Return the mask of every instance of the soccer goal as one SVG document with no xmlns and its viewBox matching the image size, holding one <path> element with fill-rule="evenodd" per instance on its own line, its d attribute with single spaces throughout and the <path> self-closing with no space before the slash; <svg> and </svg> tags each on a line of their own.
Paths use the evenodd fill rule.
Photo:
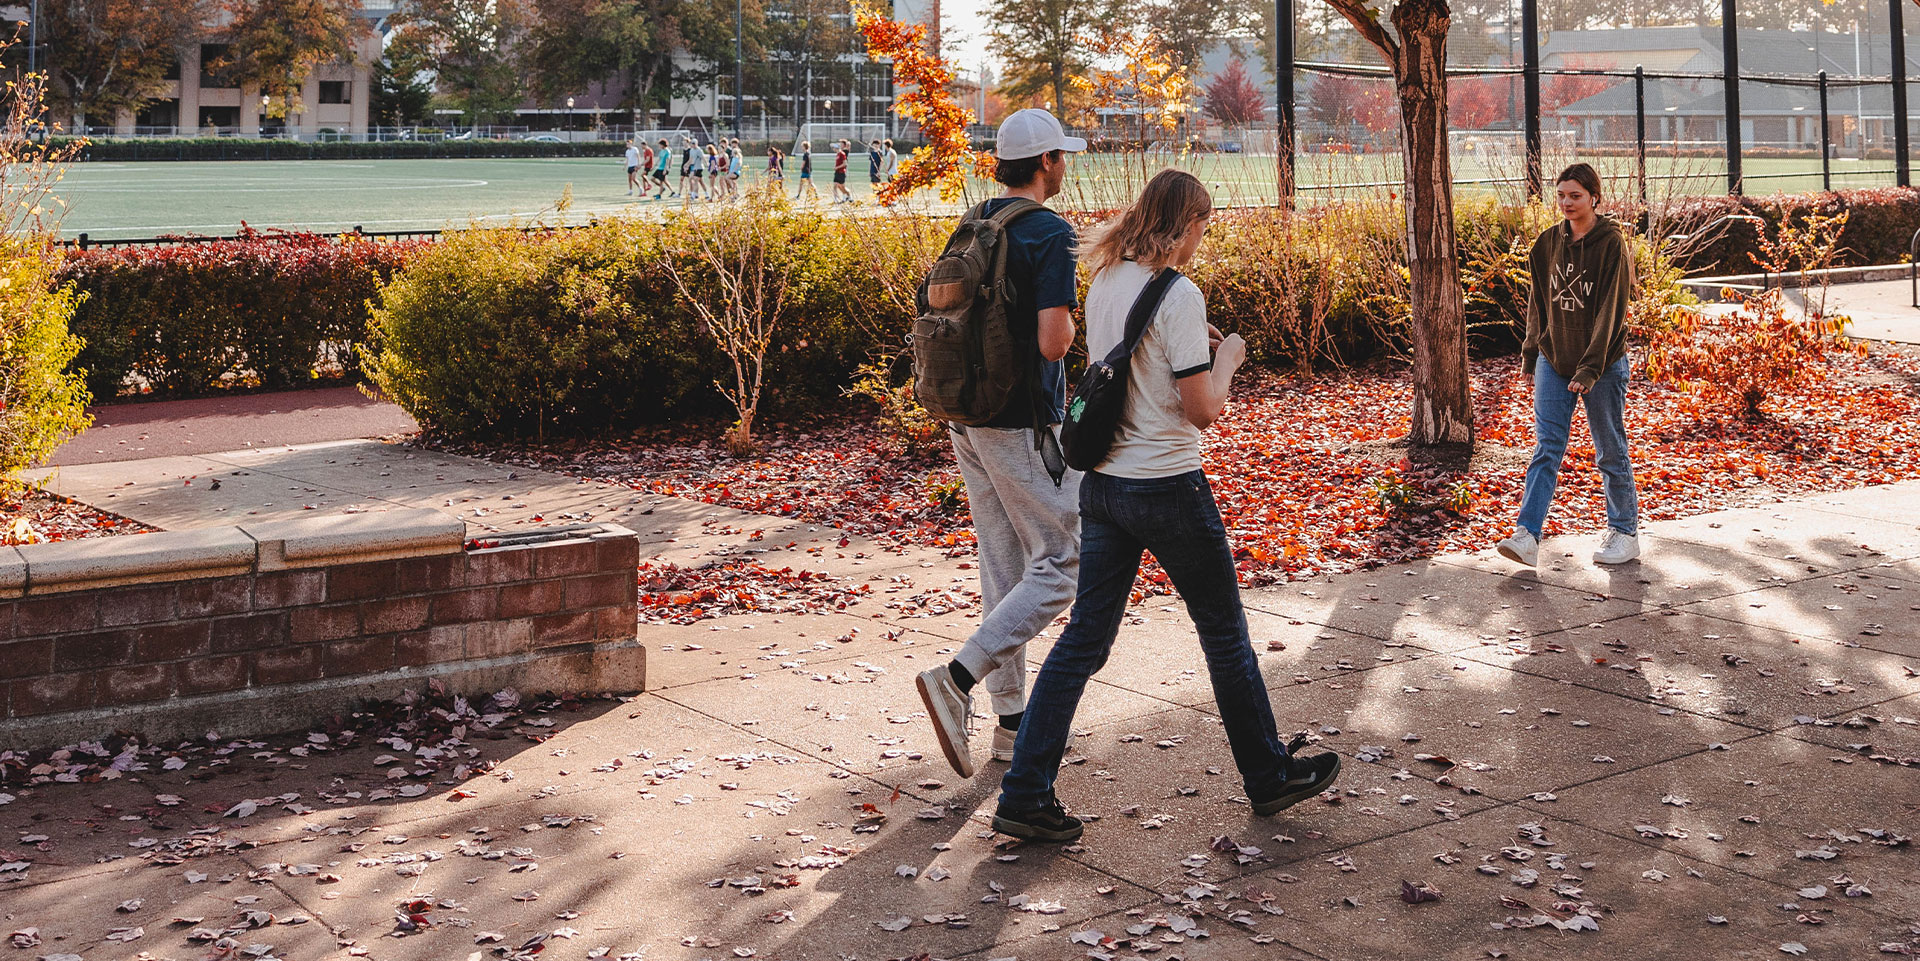
<svg viewBox="0 0 1920 961">
<path fill-rule="evenodd" d="M 1519 176 L 1524 174 L 1526 155 L 1526 136 L 1523 130 L 1449 130 L 1449 148 L 1458 173 L 1487 177 Z M 1574 130 L 1542 130 L 1540 134 L 1543 165 L 1550 166 L 1572 159 L 1576 146 L 1576 135 Z M 1463 161 L 1473 163 L 1477 169 L 1458 170 Z"/>
<path fill-rule="evenodd" d="M 811 143 L 813 153 L 830 153 L 841 138 L 850 141 L 854 147 L 853 153 L 864 153 L 864 145 L 874 140 L 882 140 L 888 137 L 886 124 L 880 123 L 808 122 L 802 124 L 793 146 L 794 151 L 798 151 L 802 143 Z"/>
</svg>

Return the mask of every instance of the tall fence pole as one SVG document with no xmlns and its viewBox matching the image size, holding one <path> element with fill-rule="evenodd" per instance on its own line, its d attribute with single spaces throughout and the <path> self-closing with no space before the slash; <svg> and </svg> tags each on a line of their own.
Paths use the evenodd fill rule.
<svg viewBox="0 0 1920 961">
<path fill-rule="evenodd" d="M 1723 80 L 1725 103 L 1725 121 L 1727 138 L 1728 194 L 1737 196 L 1742 193 L 1741 150 L 1742 146 L 1740 111 L 1736 0 L 1722 0 L 1723 34 Z"/>
<path fill-rule="evenodd" d="M 1644 67 L 1636 64 L 1635 73 L 1636 145 L 1640 200 L 1644 208 L 1648 202 L 1648 187 L 1646 157 L 1647 132 L 1646 126 L 1645 77 Z"/>
<path fill-rule="evenodd" d="M 1538 0 L 1522 0 L 1523 35 L 1523 58 L 1527 195 L 1530 199 L 1541 197 L 1541 123 L 1540 64 L 1538 34 Z"/>
<path fill-rule="evenodd" d="M 1818 81 L 1820 120 L 1820 144 L 1822 167 L 1823 191 L 1832 191 L 1831 174 L 1828 87 L 1828 76 L 1826 70 L 1820 70 L 1817 75 Z"/>
<path fill-rule="evenodd" d="M 1285 208 L 1294 209 L 1296 188 L 1295 81 L 1295 49 L 1293 0 L 1275 0 L 1276 32 L 1276 125 L 1279 203 Z"/>
<path fill-rule="evenodd" d="M 1910 186 L 1909 138 L 1903 10 L 1905 0 L 1889 0 L 1890 52 L 1896 181 L 1900 187 Z"/>
<path fill-rule="evenodd" d="M 735 139 L 741 137 L 744 111 L 743 85 L 743 0 L 736 0 L 736 52 L 734 76 L 734 109 L 733 126 Z"/>
</svg>

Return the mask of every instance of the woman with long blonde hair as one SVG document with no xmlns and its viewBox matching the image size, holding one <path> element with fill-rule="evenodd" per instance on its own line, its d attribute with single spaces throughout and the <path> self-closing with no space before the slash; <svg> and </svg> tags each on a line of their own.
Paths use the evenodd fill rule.
<svg viewBox="0 0 1920 961">
<path fill-rule="evenodd" d="M 1253 811 L 1268 816 L 1328 789 L 1340 770 L 1338 755 L 1295 756 L 1280 739 L 1240 599 L 1233 552 L 1202 466 L 1199 432 L 1221 415 L 1234 373 L 1245 360 L 1246 346 L 1237 334 L 1222 337 L 1207 321 L 1204 294 L 1176 271 L 1194 258 L 1212 212 L 1211 196 L 1192 174 L 1169 168 L 1152 177 L 1137 201 L 1087 243 L 1080 256 L 1094 273 L 1085 308 L 1089 357 L 1103 358 L 1127 337 L 1128 316 L 1145 290 L 1165 290 L 1132 350 L 1124 412 L 1106 458 L 1085 474 L 1080 489 L 1081 542 L 1080 575 L 1070 619 L 1035 680 L 992 826 L 1002 833 L 1035 840 L 1073 841 L 1084 828 L 1056 799 L 1055 782 L 1080 698 L 1090 678 L 1104 665 L 1119 630 L 1144 550 L 1152 551 L 1185 602 L 1204 652 L 1218 709 Z"/>
</svg>

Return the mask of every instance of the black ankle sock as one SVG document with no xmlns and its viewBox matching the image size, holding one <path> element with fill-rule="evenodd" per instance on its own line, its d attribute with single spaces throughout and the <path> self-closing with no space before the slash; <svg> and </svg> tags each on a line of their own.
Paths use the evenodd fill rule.
<svg viewBox="0 0 1920 961">
<path fill-rule="evenodd" d="M 1024 715 L 1024 711 L 1009 715 L 1001 715 L 999 718 L 999 726 L 1004 729 L 1011 731 L 1017 732 Z"/>
<path fill-rule="evenodd" d="M 970 692 L 977 682 L 968 670 L 957 661 L 951 661 L 948 667 L 951 676 L 962 693 Z"/>
</svg>

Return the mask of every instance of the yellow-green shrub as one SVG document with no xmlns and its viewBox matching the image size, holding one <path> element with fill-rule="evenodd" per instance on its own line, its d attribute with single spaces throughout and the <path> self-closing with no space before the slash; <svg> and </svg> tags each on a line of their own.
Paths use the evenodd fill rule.
<svg viewBox="0 0 1920 961">
<path fill-rule="evenodd" d="M 15 488 L 21 471 L 43 459 L 69 437 L 85 428 L 92 422 L 85 409 L 90 400 L 83 373 L 67 370 L 83 343 L 68 328 L 78 299 L 71 285 L 54 283 L 59 255 L 41 240 L 0 239 L 0 489 Z"/>
</svg>

